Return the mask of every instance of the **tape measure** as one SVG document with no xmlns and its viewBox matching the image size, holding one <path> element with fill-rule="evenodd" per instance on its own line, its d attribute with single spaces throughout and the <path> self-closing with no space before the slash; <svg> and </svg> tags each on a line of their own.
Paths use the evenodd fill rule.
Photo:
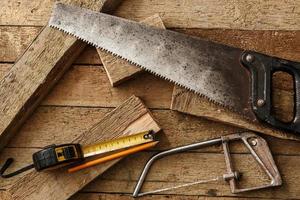
<svg viewBox="0 0 300 200">
<path fill-rule="evenodd" d="M 119 138 L 109 141 L 96 144 L 83 147 L 82 150 L 84 158 L 88 157 L 106 153 L 126 148 L 150 142 L 154 140 L 154 135 L 151 130 L 139 133 Z"/>
<path fill-rule="evenodd" d="M 83 146 L 79 144 L 69 144 L 53 145 L 47 146 L 41 150 L 33 154 L 33 164 L 32 164 L 7 175 L 4 175 L 5 170 L 9 167 L 13 160 L 12 158 L 9 158 L 1 169 L 0 172 L 1 177 L 5 178 L 9 178 L 28 170 L 29 169 L 34 168 L 38 171 L 48 170 L 68 165 L 72 163 L 78 163 L 83 162 L 85 158 L 109 153 L 135 146 L 140 145 L 151 142 L 155 140 L 153 131 L 145 131 L 139 133 L 99 143 L 91 145 Z"/>
</svg>

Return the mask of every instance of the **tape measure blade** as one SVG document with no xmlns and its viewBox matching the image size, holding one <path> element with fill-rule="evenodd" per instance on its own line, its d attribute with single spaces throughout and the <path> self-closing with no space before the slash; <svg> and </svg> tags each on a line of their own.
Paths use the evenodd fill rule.
<svg viewBox="0 0 300 200">
<path fill-rule="evenodd" d="M 154 141 L 154 138 L 151 132 L 152 131 L 145 131 L 139 133 L 123 137 L 108 141 L 86 146 L 82 148 L 84 157 L 89 157 L 106 153 L 134 146 Z"/>
</svg>

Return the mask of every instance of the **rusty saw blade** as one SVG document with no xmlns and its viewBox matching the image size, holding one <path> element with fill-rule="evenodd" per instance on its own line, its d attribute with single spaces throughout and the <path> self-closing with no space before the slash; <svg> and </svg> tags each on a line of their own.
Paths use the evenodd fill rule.
<svg viewBox="0 0 300 200">
<path fill-rule="evenodd" d="M 289 126 L 287 129 L 285 123 L 278 125 L 279 121 L 272 116 L 271 110 L 270 83 L 269 76 L 275 65 L 279 68 L 283 66 L 282 61 L 284 61 L 254 52 L 248 52 L 241 49 L 231 47 L 204 40 L 169 30 L 162 30 L 132 21 L 117 17 L 81 8 L 58 3 L 54 8 L 49 24 L 52 27 L 56 28 L 74 36 L 92 45 L 102 49 L 130 62 L 156 75 L 166 79 L 178 85 L 195 92 L 211 101 L 243 115 L 244 117 L 253 121 L 259 119 L 279 128 L 295 131 L 295 127 Z M 300 68 L 298 63 L 289 62 L 289 64 L 296 65 Z M 300 129 L 298 125 L 296 132 Z M 272 64 L 271 68 L 268 64 Z"/>
</svg>

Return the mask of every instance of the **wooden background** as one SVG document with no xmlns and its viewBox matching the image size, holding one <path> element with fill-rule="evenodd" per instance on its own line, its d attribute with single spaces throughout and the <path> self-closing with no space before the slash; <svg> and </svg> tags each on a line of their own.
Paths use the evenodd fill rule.
<svg viewBox="0 0 300 200">
<path fill-rule="evenodd" d="M 30 162 L 31 154 L 41 147 L 54 143 L 58 144 L 65 139 L 71 140 L 84 131 L 88 129 L 104 115 L 133 94 L 142 98 L 147 106 L 151 109 L 164 131 L 161 135 L 161 142 L 154 150 L 160 150 L 235 132 L 241 130 L 230 126 L 175 112 L 169 110 L 172 95 L 173 85 L 152 75 L 145 73 L 115 88 L 111 87 L 96 50 L 92 47 L 88 47 L 51 93 L 0 155 L 1 162 L 9 155 L 14 155 L 19 158 L 12 170 L 20 167 Z M 295 59 L 295 54 L 300 54 L 300 40 L 295 40 L 300 34 L 297 30 L 300 25 L 299 1 L 285 1 L 273 0 L 265 1 L 255 0 L 249 1 L 185 0 L 175 0 L 171 1 L 163 0 L 125 0 L 117 11 L 116 15 L 136 20 L 141 20 L 156 13 L 160 14 L 167 28 L 175 29 L 179 31 L 201 36 L 212 40 L 263 52 L 267 49 L 272 49 L 275 56 L 278 52 L 286 58 Z M 231 194 L 228 185 L 222 182 L 195 186 L 181 190 L 176 190 L 153 196 L 158 199 L 170 198 L 177 199 L 245 199 L 249 198 L 268 199 L 300 199 L 300 146 L 298 142 L 277 139 L 269 136 L 265 136 L 270 146 L 283 179 L 283 187 L 236 195 Z M 18 58 L 48 20 L 54 0 L 1 0 L 0 5 L 0 78 L 11 67 L 14 61 Z M 157 163 L 151 171 L 147 180 L 145 190 L 149 190 L 195 180 L 209 178 L 213 176 L 222 174 L 225 170 L 224 158 L 220 147 L 212 147 L 167 158 Z M 85 199 L 129 199 L 137 179 L 145 162 L 153 152 L 149 151 L 128 157 L 113 167 L 73 197 L 74 200 Z M 253 163 L 246 151 L 239 145 L 234 145 L 232 149 L 234 153 L 234 159 L 238 166 L 247 171 L 246 177 L 247 185 L 263 183 L 265 179 L 261 172 Z M 233 31 L 222 28 L 237 28 L 242 30 Z M 251 31 L 251 29 L 259 30 L 263 28 L 267 31 Z M 278 31 L 278 29 L 284 29 L 290 32 Z M 1 180 L 1 185 L 6 184 Z M 288 43 L 292 40 L 297 42 Z M 271 21 L 275 23 L 266 23 Z"/>
</svg>

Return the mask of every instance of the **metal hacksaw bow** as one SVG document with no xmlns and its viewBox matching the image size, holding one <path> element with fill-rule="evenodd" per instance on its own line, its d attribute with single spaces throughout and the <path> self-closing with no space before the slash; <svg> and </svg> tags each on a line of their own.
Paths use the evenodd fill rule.
<svg viewBox="0 0 300 200">
<path fill-rule="evenodd" d="M 233 134 L 225 136 L 184 146 L 178 147 L 171 149 L 163 151 L 151 157 L 147 162 L 140 176 L 136 185 L 133 193 L 133 197 L 139 197 L 144 196 L 150 194 L 154 194 L 189 186 L 223 180 L 229 182 L 230 188 L 232 193 L 237 193 L 251 191 L 270 187 L 279 186 L 282 184 L 282 180 L 267 143 L 263 138 L 253 133 L 249 132 L 245 132 L 241 133 Z M 224 153 L 227 172 L 220 176 L 213 178 L 205 180 L 197 180 L 197 181 L 171 187 L 158 189 L 156 190 L 145 192 L 141 192 L 141 189 L 149 171 L 154 163 L 158 160 L 171 155 L 210 146 L 212 145 L 216 145 L 221 143 L 223 148 Z M 229 147 L 229 143 L 234 141 L 238 141 L 241 140 L 255 160 L 264 172 L 269 178 L 269 182 L 259 185 L 249 187 L 245 187 L 241 188 L 239 181 L 241 178 L 242 172 L 236 169 L 231 156 Z"/>
<path fill-rule="evenodd" d="M 166 79 L 205 97 L 209 100 L 240 114 L 250 121 L 261 121 L 280 129 L 293 132 L 300 133 L 300 63 L 285 60 L 250 51 L 219 44 L 209 41 L 168 30 L 159 29 L 121 18 L 102 13 L 94 12 L 90 10 L 82 8 L 58 3 L 54 8 L 49 24 L 52 27 L 56 28 L 74 36 L 92 45 L 102 49 L 128 61 L 158 76 Z M 283 71 L 292 74 L 294 78 L 295 98 L 294 119 L 290 122 L 286 123 L 276 119 L 272 112 L 272 74 L 277 71 Z"/>
</svg>

